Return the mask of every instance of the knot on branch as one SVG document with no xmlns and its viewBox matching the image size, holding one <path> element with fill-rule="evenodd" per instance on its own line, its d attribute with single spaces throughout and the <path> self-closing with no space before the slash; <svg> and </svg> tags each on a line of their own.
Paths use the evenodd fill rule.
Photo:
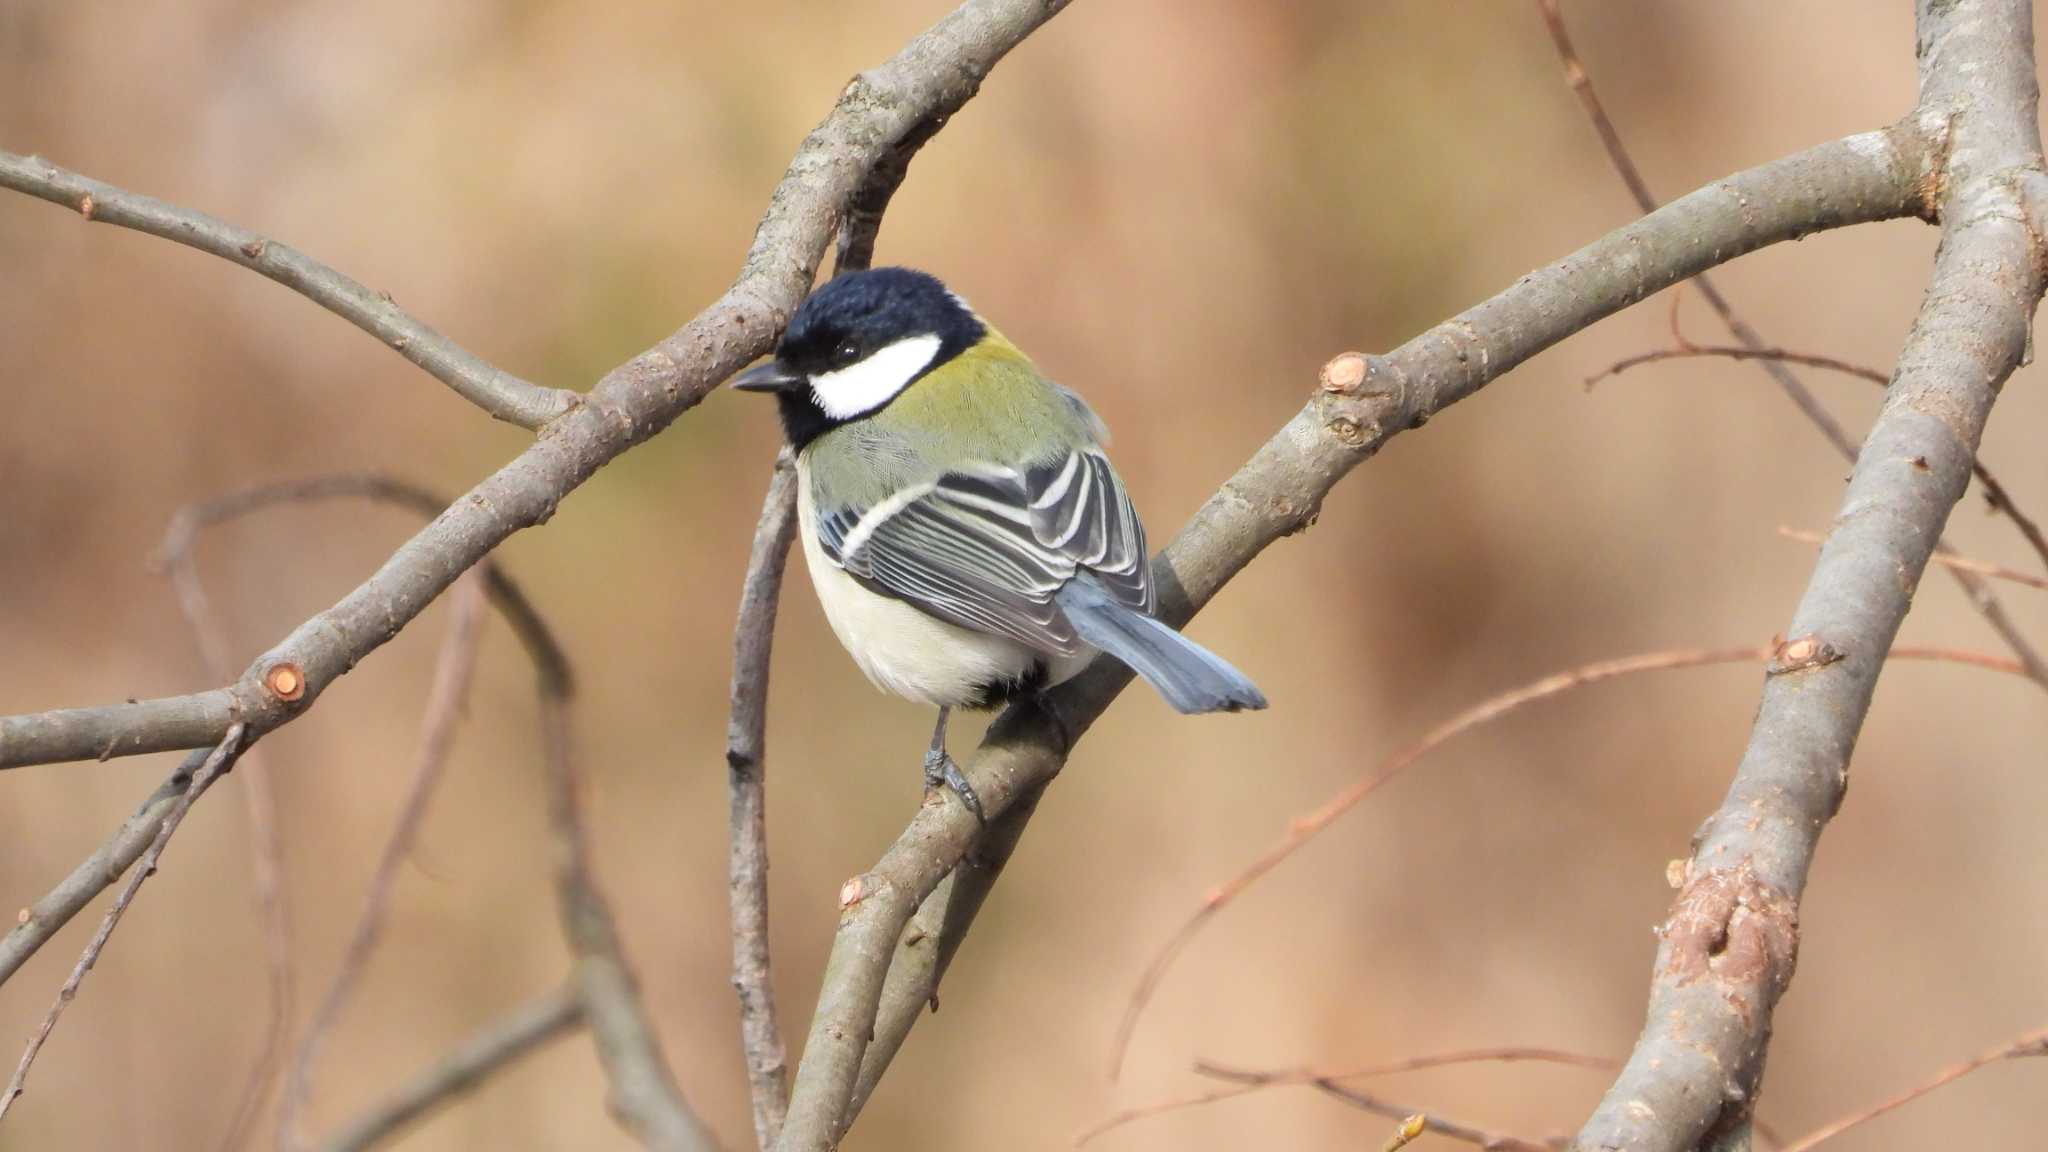
<svg viewBox="0 0 2048 1152">
<path fill-rule="evenodd" d="M 1422 422 L 1408 411 L 1410 392 L 1403 372 L 1386 357 L 1357 352 L 1345 352 L 1331 359 L 1321 370 L 1314 400 L 1322 426 L 1346 446 L 1372 451 L 1391 433 Z"/>
<path fill-rule="evenodd" d="M 1766 670 L 1767 676 L 1776 676 L 1821 667 L 1838 662 L 1844 658 L 1842 650 L 1816 635 L 1810 634 L 1782 642 L 1778 645 Z"/>
<path fill-rule="evenodd" d="M 1681 986 L 1708 979 L 1718 982 L 1728 1003 L 1750 1024 L 1755 1007 L 1769 1008 L 1788 984 L 1796 963 L 1798 928 L 1796 901 L 1788 894 L 1758 879 L 1747 862 L 1735 868 L 1696 871 L 1688 878 L 1659 934 L 1665 939 L 1664 974 Z"/>
</svg>

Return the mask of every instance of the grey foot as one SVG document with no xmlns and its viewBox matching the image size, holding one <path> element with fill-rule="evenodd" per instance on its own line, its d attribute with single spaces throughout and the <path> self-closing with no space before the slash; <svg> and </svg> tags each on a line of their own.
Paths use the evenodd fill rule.
<svg viewBox="0 0 2048 1152">
<path fill-rule="evenodd" d="M 981 826 L 986 827 L 987 823 L 981 801 L 953 758 L 944 749 L 933 749 L 926 754 L 923 767 L 927 793 L 938 790 L 942 786 L 952 790 Z"/>
</svg>

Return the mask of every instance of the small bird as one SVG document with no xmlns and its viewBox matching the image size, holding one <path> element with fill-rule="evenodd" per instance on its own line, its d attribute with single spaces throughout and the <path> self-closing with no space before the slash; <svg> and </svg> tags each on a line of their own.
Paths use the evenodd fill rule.
<svg viewBox="0 0 2048 1152">
<path fill-rule="evenodd" d="M 1107 430 L 1077 394 L 1043 377 L 1030 360 L 934 276 L 902 267 L 841 274 L 817 289 L 794 314 L 772 358 L 734 377 L 733 388 L 776 395 L 786 436 L 796 455 L 800 538 L 814 587 L 834 632 L 870 681 L 883 690 L 940 709 L 924 768 L 927 791 L 949 785 L 979 820 L 982 804 L 945 748 L 946 723 L 953 707 L 990 707 L 1071 679 L 1101 650 L 1125 663 L 1182 714 L 1262 708 L 1268 701 L 1244 674 L 1157 619 L 1144 528 L 1106 454 Z"/>
</svg>

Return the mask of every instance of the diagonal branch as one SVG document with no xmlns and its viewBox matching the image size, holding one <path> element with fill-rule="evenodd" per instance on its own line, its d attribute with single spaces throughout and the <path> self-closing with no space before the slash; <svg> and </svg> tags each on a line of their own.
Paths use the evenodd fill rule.
<svg viewBox="0 0 2048 1152">
<path fill-rule="evenodd" d="M 845 204 L 873 166 L 930 117 L 947 115 L 964 105 L 1000 57 L 1064 7 L 1067 0 L 968 0 L 888 62 L 853 79 L 825 120 L 804 141 L 772 199 L 737 281 L 722 297 L 668 338 L 607 374 L 581 402 L 550 423 L 544 436 L 445 510 L 347 597 L 299 626 L 229 687 L 179 697 L 0 718 L 0 767 L 187 749 L 214 743 L 237 721 L 257 738 L 305 711 L 326 687 L 395 635 L 460 574 L 515 532 L 547 521 L 563 499 L 606 463 L 665 428 L 735 371 L 765 352 L 807 291 Z"/>
<path fill-rule="evenodd" d="M 648 1147 L 663 1152 L 716 1152 L 716 1143 L 681 1095 L 642 1002 L 608 904 L 592 874 L 579 797 L 580 781 L 575 764 L 567 693 L 543 689 L 540 704 L 542 735 L 547 766 L 550 822 L 554 838 L 556 885 L 564 933 L 575 956 L 574 980 L 583 999 L 586 1018 L 611 1085 L 611 1108 L 622 1124 Z"/>
<path fill-rule="evenodd" d="M 584 1019 L 584 999 L 572 985 L 552 992 L 485 1028 L 351 1124 L 322 1147 L 323 1152 L 363 1152 L 382 1143 L 427 1114 L 479 1086 L 489 1075 L 577 1027 Z"/>
<path fill-rule="evenodd" d="M 1330 362 L 1311 401 L 1211 498 L 1154 564 L 1164 620 L 1180 625 L 1269 544 L 1306 527 L 1335 483 L 1402 431 L 1418 425 L 1547 347 L 1664 287 L 1751 250 L 1826 228 L 1919 214 L 1928 148 L 1917 130 L 1897 127 L 1819 146 L 1711 184 L 1517 281 L 1505 291 L 1382 356 L 1348 354 Z M 870 1035 L 889 1031 L 910 997 L 893 997 L 891 1021 L 878 1019 L 891 959 L 908 922 L 977 839 L 977 822 L 960 804 L 924 807 L 874 868 L 847 884 L 848 896 L 794 1089 L 788 1123 L 778 1147 L 788 1152 L 821 1152 L 834 1146 L 855 1115 L 851 1105 L 861 1079 Z M 1057 774 L 1069 749 L 1129 681 L 1121 667 L 1102 662 L 1044 698 L 1003 714 L 965 770 L 986 811 L 998 817 Z"/>
<path fill-rule="evenodd" d="M 1708 346 L 1688 345 L 1654 350 L 1619 360 L 1585 382 L 1588 387 L 1638 366 L 1676 359 L 1719 357 L 1738 360 L 1773 360 L 1839 372 L 1887 388 L 1891 377 L 1876 369 L 1831 357 L 1801 353 L 1778 348 L 1752 349 L 1742 346 Z M 2048 566 L 2048 539 L 2037 522 L 2019 508 L 2009 492 L 1981 460 L 1975 460 L 1971 468 L 1991 509 L 2006 514 L 2044 563 Z M 1954 556 L 1947 548 L 1937 551 L 1937 558 Z M 1947 564 L 1951 567 L 1975 571 L 1968 564 Z"/>
<path fill-rule="evenodd" d="M 1922 93 L 1911 122 L 1951 136 L 1933 185 L 1944 229 L 1930 288 L 1898 362 L 1886 403 L 1860 453 L 1840 511 L 1791 624 L 1789 649 L 1767 677 L 1751 738 L 1722 807 L 1703 824 L 1657 955 L 1645 1028 L 1627 1065 L 1578 1136 L 1579 1149 L 1680 1152 L 1724 1135 L 1740 1138 L 1756 1099 L 1775 1006 L 1791 977 L 1798 943 L 1797 908 L 1821 832 L 1843 799 L 1850 757 L 1890 646 L 1952 509 L 1967 487 L 1972 459 L 2000 387 L 2022 359 L 2043 283 L 2022 189 L 2041 172 L 2030 6 L 2025 0 L 1921 0 L 1917 24 Z"/>
<path fill-rule="evenodd" d="M 85 219 L 133 229 L 203 251 L 257 272 L 302 295 L 372 335 L 495 418 L 536 430 L 575 405 L 575 393 L 535 385 L 494 367 L 400 309 L 388 295 L 371 289 L 293 248 L 205 214 L 188 210 L 71 172 L 37 158 L 0 152 L 0 186 L 71 208 Z"/>
<path fill-rule="evenodd" d="M 300 1113 L 310 1093 L 312 1071 L 324 1043 L 356 989 L 383 930 L 391 896 L 404 862 L 413 848 L 435 790 L 443 773 L 476 666 L 484 602 L 481 584 L 473 577 L 464 577 L 451 595 L 449 632 L 438 657 L 421 726 L 420 747 L 397 820 L 376 863 L 360 912 L 335 972 L 307 1024 L 305 1034 L 289 1065 L 276 1123 L 279 1149 L 293 1149 L 303 1145 L 299 1130 Z"/>
<path fill-rule="evenodd" d="M 1853 464 L 1858 456 L 1854 440 L 1787 365 L 1798 362 L 1794 357 L 1775 355 L 1758 332 L 1739 315 L 1709 276 L 1695 277 L 1695 287 L 1748 355 L 1782 391 L 1844 459 Z M 1658 204 L 1598 96 L 1570 38 L 1557 0 L 1536 0 L 1565 70 L 1566 78 L 1598 134 L 1612 165 L 1641 212 L 1652 212 Z M 1951 570 L 1951 574 L 1980 614 L 2020 660 L 2033 680 L 2048 688 L 2048 664 L 2007 613 L 2002 602 L 1986 582 L 1969 571 Z M 1991 475 L 1980 467 L 1978 473 L 1993 507 L 2007 513 L 2048 560 L 2048 546 L 2033 523 L 2021 513 Z M 1841 368 L 1840 363 L 1812 363 L 1808 366 Z M 1949 545 L 1941 543 L 1938 550 L 1948 552 Z M 1924 212 L 1932 219 L 1932 204 Z M 1672 324 L 1676 332 L 1675 301 Z"/>
<path fill-rule="evenodd" d="M 138 893 L 143 883 L 157 871 L 158 863 L 170 839 L 198 799 L 231 767 L 236 757 L 246 749 L 244 728 L 234 724 L 216 747 L 200 761 L 185 781 L 155 832 L 141 863 L 131 874 L 67 978 L 49 1012 L 29 1042 L 8 1085 L 0 1096 L 0 1119 L 4 1117 L 23 1092 L 28 1073 L 63 1012 L 75 996 L 87 973 L 93 968 L 121 918 Z"/>
</svg>

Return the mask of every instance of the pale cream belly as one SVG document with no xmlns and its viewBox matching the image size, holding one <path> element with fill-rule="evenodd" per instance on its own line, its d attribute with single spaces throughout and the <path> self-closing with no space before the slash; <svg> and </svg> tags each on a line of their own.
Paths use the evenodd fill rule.
<svg viewBox="0 0 2048 1152">
<path fill-rule="evenodd" d="M 825 556 L 817 541 L 807 462 L 798 457 L 799 535 L 812 583 L 831 628 L 865 675 L 881 690 L 936 707 L 981 704 L 987 686 L 1022 680 L 1045 656 L 1015 640 L 972 631 L 935 618 L 907 604 L 866 589 Z M 1049 658 L 1048 683 L 1058 683 L 1078 673 L 1096 653 L 1086 648 L 1075 655 Z"/>
</svg>

